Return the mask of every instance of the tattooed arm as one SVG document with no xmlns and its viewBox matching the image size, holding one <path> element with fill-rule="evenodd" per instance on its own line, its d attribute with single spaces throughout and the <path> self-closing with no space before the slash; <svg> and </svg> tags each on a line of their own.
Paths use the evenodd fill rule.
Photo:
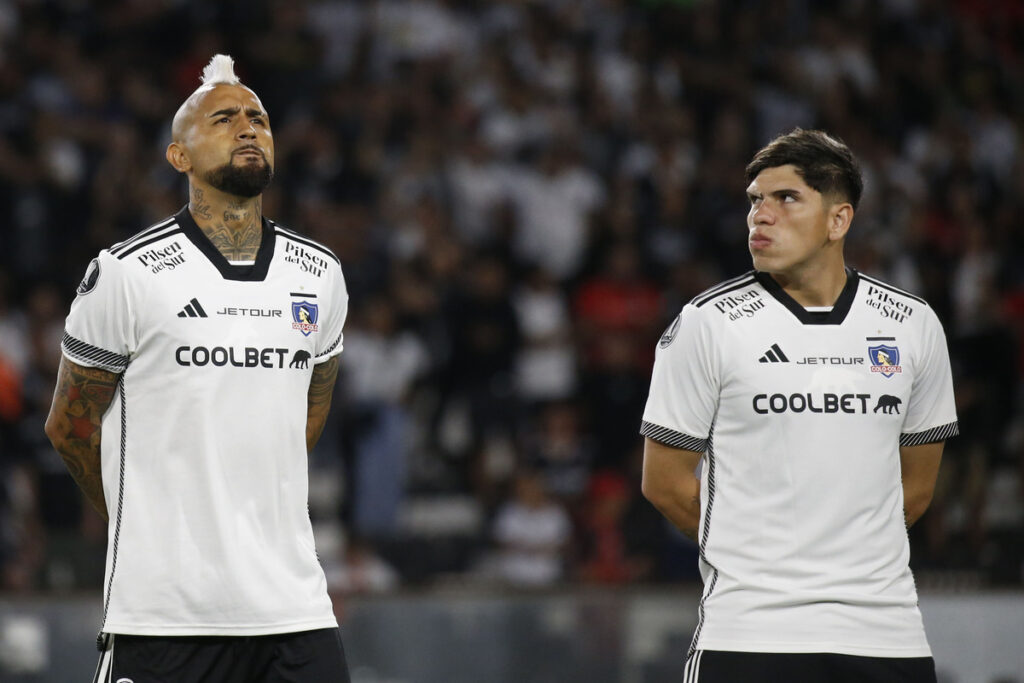
<svg viewBox="0 0 1024 683">
<path fill-rule="evenodd" d="M 306 434 L 307 452 L 311 452 L 322 432 L 326 423 L 339 366 L 339 357 L 336 355 L 330 359 L 314 366 L 308 392 Z"/>
<path fill-rule="evenodd" d="M 103 369 L 80 366 L 62 357 L 59 369 L 56 389 L 50 411 L 45 424 L 45 432 L 85 496 L 107 521 L 108 515 L 102 484 L 100 458 L 101 420 L 113 399 L 120 375 Z"/>
</svg>

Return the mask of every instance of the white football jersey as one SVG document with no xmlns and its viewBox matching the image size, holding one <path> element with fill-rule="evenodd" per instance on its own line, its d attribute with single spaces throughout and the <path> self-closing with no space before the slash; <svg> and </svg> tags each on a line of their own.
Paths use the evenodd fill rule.
<svg viewBox="0 0 1024 683">
<path fill-rule="evenodd" d="M 701 463 L 700 564 L 704 585 L 693 649 L 786 653 L 822 652 L 881 657 L 931 656 L 918 608 L 903 512 L 899 446 L 939 442 L 958 433 L 950 366 L 942 325 L 925 301 L 848 268 L 848 282 L 831 311 L 811 313 L 799 305 L 767 274 L 752 272 L 718 285 L 688 303 L 660 340 L 641 433 L 667 445 L 704 453 Z"/>
<path fill-rule="evenodd" d="M 114 400 L 102 421 L 101 458 L 103 486 L 110 517 L 104 596 L 104 632 L 143 635 L 260 635 L 337 626 L 316 552 L 307 505 L 308 478 L 306 444 L 307 393 L 314 366 L 340 353 L 348 298 L 338 258 L 324 246 L 264 219 L 261 245 L 254 263 L 230 264 L 203 234 L 187 209 L 105 251 L 92 261 L 67 318 L 62 352 L 74 363 L 123 373 Z"/>
</svg>

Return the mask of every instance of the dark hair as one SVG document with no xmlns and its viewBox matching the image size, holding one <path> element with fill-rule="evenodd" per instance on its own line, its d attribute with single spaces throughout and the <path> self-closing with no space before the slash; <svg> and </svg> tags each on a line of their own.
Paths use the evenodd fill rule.
<svg viewBox="0 0 1024 683">
<path fill-rule="evenodd" d="M 749 184 L 765 169 L 792 164 L 806 184 L 823 195 L 837 196 L 848 202 L 856 209 L 863 190 L 863 180 L 858 162 L 844 142 L 820 130 L 806 130 L 797 127 L 791 132 L 777 137 L 756 153 L 746 168 L 746 179 Z"/>
</svg>

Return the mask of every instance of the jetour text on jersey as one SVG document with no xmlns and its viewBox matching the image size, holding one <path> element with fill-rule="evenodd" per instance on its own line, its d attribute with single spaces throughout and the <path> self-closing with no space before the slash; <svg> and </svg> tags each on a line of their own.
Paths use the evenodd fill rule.
<svg viewBox="0 0 1024 683">
<path fill-rule="evenodd" d="M 285 368 L 286 359 L 291 351 L 287 348 L 267 348 L 248 347 L 240 348 L 216 346 L 211 348 L 203 346 L 186 346 L 178 346 L 175 352 L 175 359 L 178 365 L 201 367 L 211 365 L 218 367 L 228 366 L 250 368 L 259 367 L 273 369 Z M 309 352 L 300 349 L 293 355 L 288 367 L 303 367 L 309 358 Z"/>
<path fill-rule="evenodd" d="M 846 394 L 825 393 L 818 395 L 808 393 L 777 394 L 758 394 L 753 397 L 752 406 L 755 413 L 761 414 L 794 412 L 799 413 L 805 412 L 828 414 L 842 413 L 855 414 L 868 414 L 872 393 Z"/>
</svg>

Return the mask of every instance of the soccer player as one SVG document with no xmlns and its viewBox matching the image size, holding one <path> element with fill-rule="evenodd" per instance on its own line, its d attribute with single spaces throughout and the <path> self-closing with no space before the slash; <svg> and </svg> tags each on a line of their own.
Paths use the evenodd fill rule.
<svg viewBox="0 0 1024 683">
<path fill-rule="evenodd" d="M 822 132 L 797 129 L 762 148 L 747 167 L 748 239 L 754 270 L 714 287 L 690 301 L 660 339 L 641 431 L 645 438 L 643 493 L 668 519 L 697 542 L 704 589 L 683 679 L 688 683 L 828 682 L 885 683 L 935 681 L 934 665 L 922 623 L 909 558 L 907 530 L 926 510 L 933 492 L 945 439 L 958 433 L 949 360 L 943 330 L 933 310 L 919 298 L 844 265 L 843 244 L 864 186 L 857 162 L 845 144 Z"/>
<path fill-rule="evenodd" d="M 256 94 L 239 82 L 230 57 L 217 54 L 203 71 L 202 84 L 176 111 L 166 158 L 189 182 L 189 204 L 178 213 L 101 252 L 89 265 L 67 319 L 58 382 L 45 430 L 86 496 L 108 521 L 109 534 L 96 681 L 245 683 L 269 681 L 348 682 L 347 666 L 324 575 L 317 558 L 307 506 L 307 455 L 324 427 L 336 376 L 348 298 L 338 259 L 329 249 L 262 216 L 261 194 L 273 176 L 274 145 L 268 116 Z"/>
</svg>

